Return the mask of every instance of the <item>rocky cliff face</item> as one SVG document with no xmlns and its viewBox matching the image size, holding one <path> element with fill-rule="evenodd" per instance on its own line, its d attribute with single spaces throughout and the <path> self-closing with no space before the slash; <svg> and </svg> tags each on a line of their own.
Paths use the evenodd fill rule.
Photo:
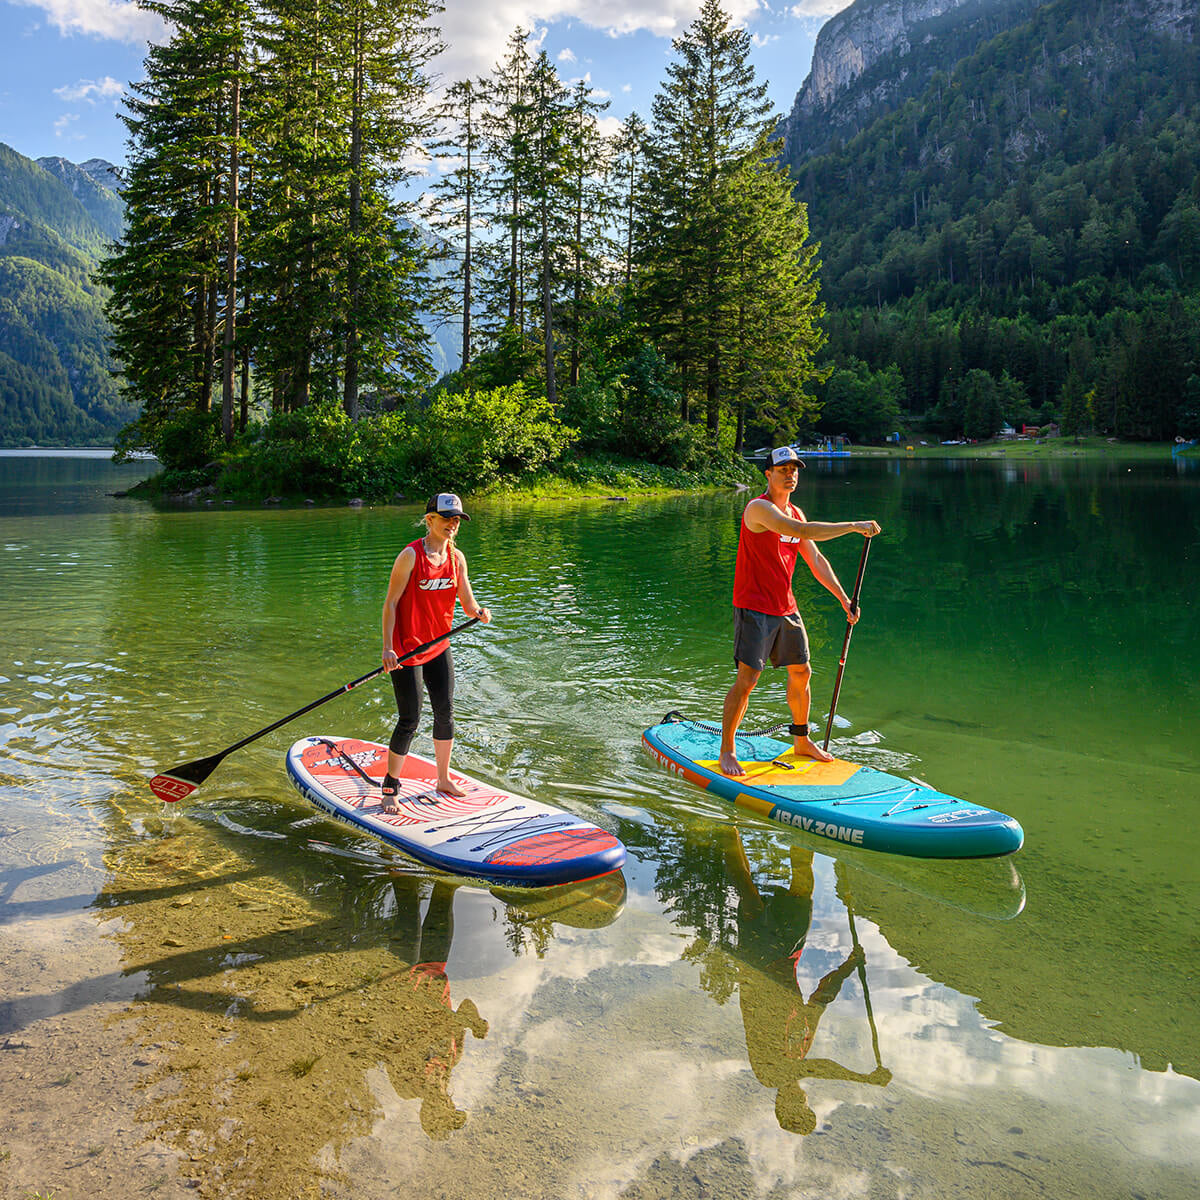
<svg viewBox="0 0 1200 1200">
<path fill-rule="evenodd" d="M 935 68 L 947 70 L 984 40 L 1029 17 L 1047 0 L 858 0 L 828 21 L 817 37 L 810 73 L 799 91 L 784 128 L 791 154 L 812 153 L 823 129 L 831 136 L 848 136 L 869 118 L 916 92 Z M 1114 0 L 1114 15 L 1148 31 L 1188 42 L 1196 36 L 1198 0 Z"/>
<path fill-rule="evenodd" d="M 848 8 L 830 20 L 818 34 L 811 71 L 780 131 L 785 139 L 785 157 L 794 164 L 827 148 L 835 138 L 849 139 L 872 120 L 919 93 L 937 70 L 947 70 L 987 39 L 1030 17 L 1039 8 L 1039 0 L 857 0 Z M 1139 0 L 1148 5 L 1189 5 L 1197 0 Z"/>
<path fill-rule="evenodd" d="M 967 4 L 973 0 L 857 0 L 850 7 L 833 17 L 820 31 L 815 46 L 811 72 L 798 94 L 794 111 L 806 116 L 829 107 L 838 92 L 858 78 L 878 59 L 894 51 L 907 52 L 911 47 L 911 37 L 914 27 Z"/>
</svg>

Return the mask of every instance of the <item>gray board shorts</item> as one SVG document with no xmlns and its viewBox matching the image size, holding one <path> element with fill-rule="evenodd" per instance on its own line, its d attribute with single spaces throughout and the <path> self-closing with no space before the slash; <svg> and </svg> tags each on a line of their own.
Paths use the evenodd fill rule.
<svg viewBox="0 0 1200 1200">
<path fill-rule="evenodd" d="M 735 642 L 734 657 L 735 664 L 741 663 L 761 672 L 768 661 L 775 667 L 807 664 L 810 656 L 808 636 L 802 619 L 797 612 L 781 616 L 764 614 L 753 610 L 734 607 Z"/>
</svg>

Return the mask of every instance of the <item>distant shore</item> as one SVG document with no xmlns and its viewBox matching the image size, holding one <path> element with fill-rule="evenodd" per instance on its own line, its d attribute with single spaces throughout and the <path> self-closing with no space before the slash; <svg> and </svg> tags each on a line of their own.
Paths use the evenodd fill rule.
<svg viewBox="0 0 1200 1200">
<path fill-rule="evenodd" d="M 932 458 L 1038 460 L 1079 458 L 1095 460 L 1114 459 L 1149 461 L 1171 459 L 1174 443 L 1120 442 L 1101 437 L 1074 438 L 1058 436 L 1053 438 L 992 440 L 974 443 L 950 445 L 935 443 L 926 444 L 911 440 L 885 446 L 856 446 L 851 449 L 851 457 Z M 1193 445 L 1179 452 L 1187 457 L 1200 457 L 1200 446 Z"/>
</svg>

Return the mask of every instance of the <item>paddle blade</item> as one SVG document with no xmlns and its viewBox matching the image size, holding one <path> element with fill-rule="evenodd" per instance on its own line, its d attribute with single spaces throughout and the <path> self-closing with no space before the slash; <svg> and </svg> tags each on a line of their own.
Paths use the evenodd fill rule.
<svg viewBox="0 0 1200 1200">
<path fill-rule="evenodd" d="M 164 802 L 176 802 L 185 798 L 198 788 L 217 766 L 225 755 L 220 754 L 186 764 L 158 774 L 150 780 L 150 789 Z"/>
</svg>

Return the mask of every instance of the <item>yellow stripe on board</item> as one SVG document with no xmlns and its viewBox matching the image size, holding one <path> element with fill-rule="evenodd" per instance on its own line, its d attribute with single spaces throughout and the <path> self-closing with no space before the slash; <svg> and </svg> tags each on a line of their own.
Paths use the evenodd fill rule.
<svg viewBox="0 0 1200 1200">
<path fill-rule="evenodd" d="M 826 763 L 803 757 L 796 757 L 792 750 L 774 760 L 743 762 L 743 767 L 746 773 L 744 777 L 730 777 L 764 786 L 817 786 L 836 787 L 843 784 L 860 769 L 860 765 L 837 759 Z M 706 761 L 697 760 L 695 765 L 723 775 L 716 760 Z"/>
<path fill-rule="evenodd" d="M 769 817 L 776 806 L 774 802 L 740 792 L 735 799 L 735 804 L 751 810 L 764 816 Z"/>
</svg>

